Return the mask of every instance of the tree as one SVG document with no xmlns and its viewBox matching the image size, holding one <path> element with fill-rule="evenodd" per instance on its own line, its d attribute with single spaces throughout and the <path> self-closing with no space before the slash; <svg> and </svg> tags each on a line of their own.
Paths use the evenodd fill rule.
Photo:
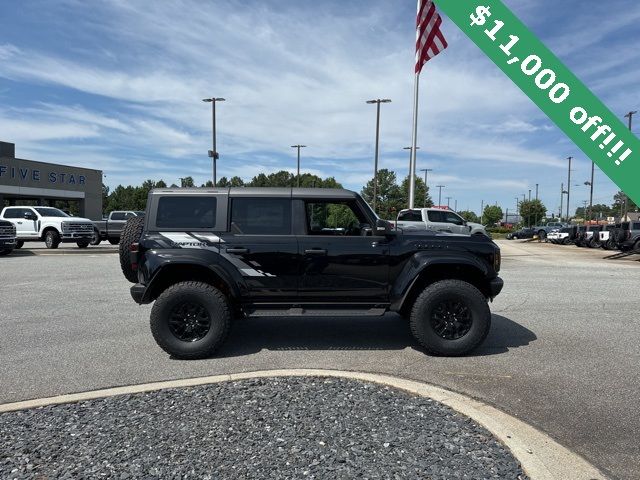
<svg viewBox="0 0 640 480">
<path fill-rule="evenodd" d="M 378 171 L 377 182 L 377 199 L 376 212 L 384 218 L 395 218 L 398 211 L 404 208 L 405 204 L 402 189 L 396 184 L 396 176 L 394 172 L 387 169 L 382 169 Z M 372 178 L 362 189 L 361 194 L 366 201 L 373 207 L 373 191 L 374 181 Z"/>
<path fill-rule="evenodd" d="M 193 177 L 189 176 L 179 179 L 181 180 L 181 187 L 184 188 L 190 188 L 195 187 L 194 181 Z"/>
<path fill-rule="evenodd" d="M 625 209 L 626 205 L 626 212 L 634 211 L 638 211 L 638 207 L 623 191 L 618 191 L 614 196 L 614 202 L 612 208 L 616 211 L 618 215 L 623 216 Z"/>
<path fill-rule="evenodd" d="M 483 220 L 485 225 L 492 226 L 496 224 L 501 221 L 503 217 L 503 213 L 502 209 L 498 206 L 492 205 L 486 205 L 483 214 Z"/>
<path fill-rule="evenodd" d="M 461 211 L 457 213 L 468 222 L 478 223 L 481 221 L 480 220 L 476 214 L 474 212 L 470 211 Z"/>
<path fill-rule="evenodd" d="M 425 192 L 425 187 L 424 180 L 417 176 L 415 178 L 415 187 L 414 204 L 416 208 L 433 206 L 433 202 L 429 194 L 429 188 L 427 187 Z M 409 174 L 404 179 L 400 187 L 401 188 L 402 196 L 403 208 L 408 208 L 409 202 Z"/>
<path fill-rule="evenodd" d="M 543 203 L 539 200 L 524 200 L 520 202 L 519 212 L 522 219 L 524 225 L 531 226 L 538 225 L 536 224 L 546 217 L 547 210 Z"/>
</svg>

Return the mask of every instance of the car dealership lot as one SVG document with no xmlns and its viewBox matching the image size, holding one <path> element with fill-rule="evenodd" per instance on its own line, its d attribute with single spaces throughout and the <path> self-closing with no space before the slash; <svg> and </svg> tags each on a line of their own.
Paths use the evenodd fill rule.
<svg viewBox="0 0 640 480">
<path fill-rule="evenodd" d="M 412 338 L 407 323 L 393 314 L 378 318 L 287 318 L 245 320 L 238 322 L 217 358 L 191 362 L 172 360 L 154 344 L 148 324 L 150 306 L 137 306 L 128 295 L 129 285 L 120 273 L 116 255 L 94 255 L 91 247 L 79 255 L 30 255 L 25 253 L 0 259 L 0 284 L 4 287 L 0 312 L 0 403 L 111 386 L 168 379 L 276 368 L 330 368 L 388 373 L 434 383 L 481 398 L 541 428 L 600 467 L 623 479 L 640 477 L 640 448 L 636 439 L 640 426 L 640 364 L 637 291 L 640 286 L 640 262 L 633 260 L 602 260 L 613 252 L 543 244 L 502 241 L 504 290 L 491 306 L 494 314 L 492 331 L 483 346 L 472 355 L 462 358 L 438 358 L 425 356 Z"/>
</svg>

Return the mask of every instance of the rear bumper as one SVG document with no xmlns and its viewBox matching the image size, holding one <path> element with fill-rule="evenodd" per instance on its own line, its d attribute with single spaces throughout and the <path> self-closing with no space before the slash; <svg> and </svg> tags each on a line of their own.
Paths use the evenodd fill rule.
<svg viewBox="0 0 640 480">
<path fill-rule="evenodd" d="M 503 288 L 504 284 L 504 282 L 500 277 L 496 277 L 489 282 L 489 287 L 491 299 L 495 297 L 500 293 Z"/>
</svg>

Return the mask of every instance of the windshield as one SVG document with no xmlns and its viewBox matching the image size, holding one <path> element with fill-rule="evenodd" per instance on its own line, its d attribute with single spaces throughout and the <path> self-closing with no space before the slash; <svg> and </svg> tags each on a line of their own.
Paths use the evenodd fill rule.
<svg viewBox="0 0 640 480">
<path fill-rule="evenodd" d="M 40 208 L 36 207 L 35 209 L 38 213 L 39 214 L 44 217 L 69 217 L 69 215 L 62 211 L 56 208 L 48 208 L 50 207 L 44 208 L 40 207 Z"/>
</svg>

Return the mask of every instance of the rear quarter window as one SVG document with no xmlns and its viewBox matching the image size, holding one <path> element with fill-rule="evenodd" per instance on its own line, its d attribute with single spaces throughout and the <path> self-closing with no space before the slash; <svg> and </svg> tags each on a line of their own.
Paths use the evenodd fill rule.
<svg viewBox="0 0 640 480">
<path fill-rule="evenodd" d="M 173 229 L 177 228 L 190 229 L 213 229 L 216 223 L 216 218 L 217 198 L 209 196 L 192 195 L 190 196 L 172 196 L 162 197 L 158 200 L 158 204 L 156 216 L 156 227 Z"/>
<path fill-rule="evenodd" d="M 241 198 L 232 198 L 231 223 L 231 232 L 238 234 L 263 235 L 287 235 L 291 234 L 291 200 L 288 198 Z"/>
<path fill-rule="evenodd" d="M 398 217 L 398 221 L 422 221 L 422 216 L 421 211 L 407 211 L 405 212 L 401 212 Z"/>
</svg>

